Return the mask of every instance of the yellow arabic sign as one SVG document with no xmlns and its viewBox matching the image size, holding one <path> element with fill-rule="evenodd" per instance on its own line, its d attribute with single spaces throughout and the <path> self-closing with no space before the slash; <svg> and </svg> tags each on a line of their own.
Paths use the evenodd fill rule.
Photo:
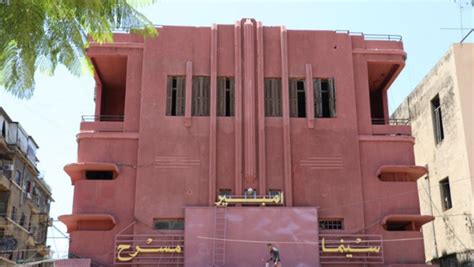
<svg viewBox="0 0 474 267">
<path fill-rule="evenodd" d="M 325 238 L 322 238 L 322 252 L 325 253 L 338 253 L 345 254 L 347 258 L 352 258 L 354 252 L 355 253 L 376 253 L 380 252 L 381 248 L 380 246 L 366 247 L 351 247 L 350 244 L 345 245 L 343 239 L 340 240 L 339 245 L 340 246 L 332 247 L 326 247 L 326 242 Z M 355 239 L 355 244 L 359 244 L 363 241 L 359 238 Z"/>
<path fill-rule="evenodd" d="M 140 254 L 147 253 L 183 253 L 182 247 L 179 244 L 175 247 L 158 247 L 154 248 L 150 247 L 143 248 L 137 245 L 135 247 L 135 251 L 133 252 L 125 252 L 123 251 L 129 250 L 132 246 L 128 244 L 119 244 L 117 247 L 117 257 L 118 261 L 125 262 L 133 260 L 136 257 Z M 146 241 L 147 245 L 151 244 L 153 240 L 149 237 Z"/>
<path fill-rule="evenodd" d="M 281 192 L 272 197 L 262 196 L 264 197 L 240 197 L 222 196 L 218 196 L 218 200 L 219 201 L 215 202 L 216 206 L 226 206 L 229 204 L 259 204 L 263 206 L 267 204 L 283 204 L 284 199 L 283 197 L 283 193 Z"/>
</svg>

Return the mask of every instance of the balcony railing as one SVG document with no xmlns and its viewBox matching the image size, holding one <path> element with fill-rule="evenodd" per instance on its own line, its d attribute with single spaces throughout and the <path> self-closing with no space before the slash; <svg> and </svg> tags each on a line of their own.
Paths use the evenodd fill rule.
<svg viewBox="0 0 474 267">
<path fill-rule="evenodd" d="M 352 36 L 360 36 L 364 37 L 365 40 L 370 40 L 389 41 L 393 41 L 400 42 L 402 41 L 402 37 L 401 35 L 387 34 L 365 34 L 361 32 L 352 32 L 348 30 L 336 30 L 337 33 L 346 33 Z"/>
<path fill-rule="evenodd" d="M 379 118 L 372 118 L 372 125 L 410 125 L 410 120 L 408 119 L 397 119 L 389 118 L 391 119 Z"/>
<path fill-rule="evenodd" d="M 101 121 L 116 122 L 120 122 L 124 121 L 124 115 L 83 115 L 82 118 L 82 122 L 97 122 Z"/>
</svg>

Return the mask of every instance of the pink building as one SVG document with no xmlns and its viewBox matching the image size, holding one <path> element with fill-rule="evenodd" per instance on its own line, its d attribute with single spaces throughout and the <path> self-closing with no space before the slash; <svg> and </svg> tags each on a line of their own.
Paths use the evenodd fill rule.
<svg viewBox="0 0 474 267">
<path fill-rule="evenodd" d="M 252 19 L 244 19 L 232 25 L 213 25 L 209 27 L 162 26 L 158 38 L 146 39 L 127 34 L 116 34 L 114 43 L 100 45 L 94 42 L 87 51 L 96 69 L 96 110 L 94 116 L 84 116 L 78 136 L 78 162 L 64 166 L 75 188 L 73 214 L 59 217 L 67 225 L 71 238 L 70 253 L 103 265 L 158 266 L 264 266 L 263 259 L 270 258 L 266 243 L 272 243 L 280 250 L 283 266 L 424 266 L 423 242 L 419 227 L 434 218 L 420 215 L 415 180 L 426 172 L 424 167 L 414 166 L 413 139 L 408 121 L 388 119 L 387 90 L 403 68 L 406 57 L 400 37 L 356 34 L 330 31 L 288 30 L 282 26 L 267 27 Z"/>
</svg>

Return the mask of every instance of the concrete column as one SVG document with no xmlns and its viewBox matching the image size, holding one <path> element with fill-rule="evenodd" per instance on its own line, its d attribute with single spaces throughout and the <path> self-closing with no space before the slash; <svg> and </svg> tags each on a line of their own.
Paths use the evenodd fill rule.
<svg viewBox="0 0 474 267">
<path fill-rule="evenodd" d="M 241 22 L 237 21 L 235 24 L 234 34 L 235 46 L 235 195 L 242 195 L 242 54 L 241 31 Z"/>
<path fill-rule="evenodd" d="M 192 62 L 187 60 L 186 65 L 186 74 L 185 95 L 185 112 L 184 123 L 185 127 L 191 127 L 192 113 L 191 111 L 192 107 Z"/>
<path fill-rule="evenodd" d="M 258 177 L 259 185 L 258 189 L 260 194 L 266 194 L 266 170 L 265 129 L 265 110 L 264 87 L 264 58 L 263 35 L 263 26 L 261 22 L 258 22 L 257 25 L 257 103 L 258 111 L 257 109 L 258 117 Z"/>
<path fill-rule="evenodd" d="M 283 138 L 284 160 L 284 190 L 286 206 L 292 206 L 292 187 L 291 154 L 290 122 L 289 111 L 289 90 L 288 67 L 288 62 L 287 39 L 287 30 L 283 25 L 281 28 L 281 52 L 282 74 L 282 98 L 283 128 Z"/>
<path fill-rule="evenodd" d="M 244 23 L 244 77 L 244 93 L 243 91 L 244 99 L 244 187 L 256 187 L 256 119 L 255 106 L 256 102 L 255 95 L 255 71 L 254 32 L 252 20 L 248 19 Z"/>
<path fill-rule="evenodd" d="M 216 133 L 217 123 L 217 111 L 216 107 L 217 95 L 217 25 L 213 23 L 211 30 L 211 64 L 210 87 L 210 124 L 209 157 L 209 205 L 213 206 L 216 199 L 216 157 L 217 151 L 216 147 L 217 143 Z"/>
</svg>

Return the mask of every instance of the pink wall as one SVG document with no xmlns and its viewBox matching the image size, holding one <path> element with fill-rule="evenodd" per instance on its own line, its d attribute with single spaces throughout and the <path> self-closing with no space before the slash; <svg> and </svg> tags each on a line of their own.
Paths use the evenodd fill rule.
<svg viewBox="0 0 474 267">
<path fill-rule="evenodd" d="M 212 209 L 206 208 L 212 205 L 220 188 L 229 188 L 238 193 L 250 186 L 257 188 L 259 194 L 266 194 L 268 189 L 284 190 L 287 208 L 231 208 L 231 213 L 252 225 L 257 223 L 256 218 L 269 216 L 278 228 L 290 223 L 301 224 L 301 232 L 308 231 L 317 238 L 318 218 L 344 218 L 344 233 L 359 234 L 381 234 L 384 239 L 420 237 L 419 232 L 386 232 L 378 222 L 388 214 L 419 214 L 416 183 L 402 182 L 381 182 L 375 174 L 380 165 L 414 165 L 413 140 L 407 136 L 391 136 L 402 128 L 393 126 L 372 127 L 370 110 L 368 61 L 399 65 L 398 71 L 385 78 L 392 81 L 404 65 L 405 53 L 401 42 L 385 41 L 365 41 L 363 37 L 328 31 L 287 30 L 283 27 L 263 27 L 254 20 L 243 20 L 232 25 L 214 25 L 210 27 L 192 27 L 162 26 L 158 38 L 141 40 L 132 36 L 116 35 L 117 43 L 104 45 L 92 44 L 88 52 L 90 57 L 105 56 L 127 56 L 125 118 L 123 123 L 82 123 L 79 138 L 78 162 L 110 162 L 118 165 L 121 174 L 112 181 L 78 181 L 75 186 L 73 214 L 96 213 L 112 215 L 118 223 L 112 231 L 75 231 L 72 235 L 70 252 L 105 263 L 112 263 L 114 236 L 131 223 L 136 223 L 126 232 L 138 234 L 153 234 L 153 218 L 186 218 L 186 251 L 200 251 L 198 247 L 203 241 L 195 238 L 195 234 L 208 232 Z M 211 101 L 211 115 L 204 117 L 191 116 L 188 108 L 186 116 L 165 116 L 167 75 L 211 76 L 211 95 L 215 95 L 215 77 L 224 76 L 234 77 L 236 94 L 235 117 L 216 117 L 215 102 Z M 289 118 L 288 78 L 309 78 L 335 78 L 337 116 L 333 118 Z M 263 78 L 282 77 L 283 117 L 264 117 L 262 86 Z M 385 264 L 400 263 L 406 258 L 410 263 L 423 263 L 422 239 L 385 247 Z M 236 224 L 231 226 L 229 236 L 245 238 L 268 238 L 272 233 L 257 231 L 266 227 L 248 228 Z M 229 264 L 239 265 L 239 253 L 231 248 L 228 253 Z M 261 247 L 249 247 L 252 260 L 259 259 Z M 196 255 L 188 252 L 185 257 L 189 264 L 198 260 Z M 101 71 L 113 73 L 115 66 L 106 64 Z M 284 262 L 295 263 L 296 257 L 283 255 Z M 306 261 L 316 266 L 317 258 L 309 257 Z M 404 256 L 397 245 L 403 246 L 409 253 Z M 285 234 L 277 238 L 295 238 Z M 294 251 L 289 245 L 283 251 Z M 191 103 L 188 90 L 187 107 Z M 404 127 L 403 134 L 411 133 Z M 319 207 L 317 216 L 314 207 Z"/>
<path fill-rule="evenodd" d="M 227 237 L 230 241 L 225 243 L 226 256 L 225 261 L 225 266 L 233 267 L 258 266 L 264 266 L 262 259 L 266 260 L 270 257 L 266 244 L 270 242 L 276 246 L 280 251 L 283 266 L 319 266 L 318 246 L 314 243 L 318 241 L 318 231 L 315 223 L 317 219 L 317 208 L 289 208 L 235 207 L 227 209 L 227 218 L 226 223 Z M 185 266 L 213 266 L 213 252 L 214 222 L 215 208 L 185 208 L 186 227 L 185 240 L 190 240 L 185 243 Z M 251 242 L 241 241 L 246 240 Z"/>
</svg>

